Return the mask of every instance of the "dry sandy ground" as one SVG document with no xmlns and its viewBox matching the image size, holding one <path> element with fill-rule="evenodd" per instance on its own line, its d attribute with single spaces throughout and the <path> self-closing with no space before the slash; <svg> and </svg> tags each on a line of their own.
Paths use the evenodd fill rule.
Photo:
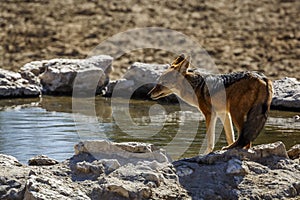
<svg viewBox="0 0 300 200">
<path fill-rule="evenodd" d="M 109 1 L 91 0 L 2 0 L 0 4 L 0 67 L 16 71 L 25 63 L 35 60 L 58 58 L 85 58 L 94 47 L 115 34 L 134 28 L 155 26 L 167 28 L 181 32 L 201 44 L 213 58 L 221 72 L 226 72 L 242 70 L 259 70 L 274 79 L 287 76 L 300 78 L 300 0 L 243 0 L 181 1 L 141 0 L 123 1 L 113 0 Z M 152 49 L 145 49 L 126 53 L 114 62 L 115 71 L 112 78 L 120 78 L 130 64 L 136 61 L 162 63 L 168 62 L 174 58 L 174 53 Z"/>
</svg>

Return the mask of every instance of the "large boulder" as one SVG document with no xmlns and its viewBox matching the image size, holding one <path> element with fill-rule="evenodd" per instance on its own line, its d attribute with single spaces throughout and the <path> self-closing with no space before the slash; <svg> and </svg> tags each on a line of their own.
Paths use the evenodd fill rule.
<svg viewBox="0 0 300 200">
<path fill-rule="evenodd" d="M 292 110 L 297 111 L 295 110 L 300 110 L 300 82 L 298 81 L 294 78 L 282 78 L 284 79 L 276 80 L 273 82 L 274 90 L 274 94 L 271 106 L 274 108 L 281 109 L 285 109 Z"/>
<path fill-rule="evenodd" d="M 32 97 L 39 96 L 41 93 L 41 89 L 38 85 L 31 83 L 27 80 L 21 77 L 22 76 L 18 73 L 2 69 L 0 69 L 0 98 L 21 97 Z"/>
<path fill-rule="evenodd" d="M 167 64 L 152 64 L 136 62 L 130 66 L 128 70 L 125 74 L 122 79 L 113 81 L 108 85 L 107 89 L 106 96 L 120 97 L 131 98 L 131 97 L 139 99 L 150 99 L 150 96 L 148 94 L 151 89 L 156 85 L 158 77 L 170 66 Z M 170 96 L 162 99 L 162 101 L 172 102 L 177 101 L 177 97 L 174 95 L 170 95 Z"/>
<path fill-rule="evenodd" d="M 106 86 L 109 81 L 109 75 L 112 70 L 112 62 L 113 58 L 104 54 L 99 56 L 95 56 L 85 59 L 56 59 L 39 61 L 35 61 L 25 64 L 20 70 L 22 77 L 26 79 L 31 83 L 39 84 L 41 85 L 43 94 L 58 95 L 71 95 L 75 89 L 76 95 L 87 94 L 93 95 L 96 93 L 101 93 L 101 90 Z"/>
</svg>

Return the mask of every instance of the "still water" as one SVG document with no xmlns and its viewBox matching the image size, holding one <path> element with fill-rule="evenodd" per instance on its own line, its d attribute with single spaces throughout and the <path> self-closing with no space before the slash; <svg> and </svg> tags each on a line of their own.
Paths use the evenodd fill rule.
<svg viewBox="0 0 300 200">
<path fill-rule="evenodd" d="M 181 157 L 194 156 L 202 152 L 205 147 L 205 126 L 203 116 L 195 109 L 184 104 L 168 105 L 158 104 L 152 101 L 131 100 L 129 101 L 122 99 L 107 99 L 99 97 L 88 99 L 73 99 L 70 97 L 46 97 L 41 98 L 27 99 L 4 99 L 0 100 L 0 153 L 12 155 L 24 163 L 33 156 L 43 154 L 61 161 L 72 156 L 74 151 L 73 146 L 81 140 L 92 139 L 104 139 L 118 142 L 131 141 L 147 142 L 165 148 L 173 159 L 177 159 Z M 282 140 L 288 149 L 295 144 L 300 143 L 300 122 L 296 122 L 292 117 L 299 113 L 292 112 L 272 111 L 263 132 L 259 136 L 254 144 L 268 143 Z M 218 122 L 216 134 L 217 139 L 216 150 L 226 145 L 225 136 L 222 129 L 222 125 Z"/>
</svg>

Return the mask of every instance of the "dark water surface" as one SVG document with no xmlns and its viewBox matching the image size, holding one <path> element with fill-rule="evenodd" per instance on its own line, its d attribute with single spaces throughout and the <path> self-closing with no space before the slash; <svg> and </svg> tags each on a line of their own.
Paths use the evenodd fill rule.
<svg viewBox="0 0 300 200">
<path fill-rule="evenodd" d="M 92 99 L 73 99 L 73 108 L 72 106 L 72 97 L 46 97 L 39 99 L 5 99 L 0 100 L 0 153 L 12 155 L 16 157 L 22 162 L 26 163 L 29 158 L 39 154 L 43 154 L 61 161 L 73 155 L 73 146 L 81 140 L 90 139 L 106 139 L 117 142 L 130 141 L 136 141 L 152 143 L 167 149 L 174 159 L 181 157 L 194 156 L 198 154 L 200 150 L 204 148 L 203 143 L 205 136 L 205 126 L 203 117 L 197 110 L 185 105 L 181 106 L 177 105 L 161 105 L 151 101 L 130 100 L 130 103 L 123 99 L 114 99 L 112 103 L 110 99 L 106 99 L 99 97 Z M 292 112 L 272 111 L 263 132 L 259 136 L 254 144 L 268 143 L 282 140 L 288 149 L 295 144 L 300 143 L 300 122 L 296 122 L 292 117 L 299 113 Z M 217 131 L 217 138 L 216 150 L 226 145 L 225 136 L 222 132 L 222 126 L 218 122 Z"/>
</svg>

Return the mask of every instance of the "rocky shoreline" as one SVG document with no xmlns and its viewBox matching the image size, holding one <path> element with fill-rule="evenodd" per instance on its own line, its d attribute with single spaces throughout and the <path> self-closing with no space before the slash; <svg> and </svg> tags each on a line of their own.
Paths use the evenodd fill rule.
<svg viewBox="0 0 300 200">
<path fill-rule="evenodd" d="M 249 150 L 239 150 L 217 151 L 208 155 L 174 161 L 171 161 L 166 152 L 150 144 L 136 143 L 115 143 L 107 141 L 85 141 L 75 145 L 75 155 L 69 159 L 59 162 L 45 156 L 38 156 L 29 160 L 26 166 L 12 156 L 0 154 L 0 199 L 123 199 L 250 199 L 299 198 L 300 192 L 300 145 L 296 145 L 286 152 L 285 145 L 281 142 L 256 146 Z M 0 69 L 0 98 L 29 97 L 47 95 L 60 95 L 88 97 L 96 95 L 101 95 L 107 97 L 119 97 L 143 99 L 149 99 L 147 94 L 154 85 L 157 78 L 169 66 L 165 64 L 134 63 L 130 66 L 122 79 L 116 80 L 110 80 L 113 58 L 106 55 L 101 55 L 85 59 L 56 59 L 30 62 L 22 67 L 18 73 Z M 286 78 L 274 81 L 274 95 L 271 108 L 297 111 L 300 110 L 300 82 L 293 78 Z M 178 102 L 174 95 L 162 100 L 164 102 Z"/>
<path fill-rule="evenodd" d="M 122 79 L 110 81 L 110 75 L 113 70 L 112 62 L 113 58 L 107 55 L 100 55 L 84 59 L 55 59 L 39 61 L 34 61 L 26 64 L 20 68 L 19 72 L 14 72 L 0 69 L 0 98 L 29 97 L 44 95 L 57 95 L 82 96 L 87 97 L 97 95 L 101 95 L 107 97 L 121 97 L 143 99 L 150 99 L 147 95 L 150 90 L 154 85 L 159 76 L 168 66 L 168 64 L 163 64 L 133 63 L 128 69 Z M 286 78 L 273 81 L 274 87 L 274 97 L 271 105 L 273 109 L 279 109 L 296 111 L 300 111 L 300 82 L 293 78 Z M 177 98 L 174 95 L 159 101 L 177 102 Z"/>
<path fill-rule="evenodd" d="M 150 144 L 138 143 L 115 143 L 107 141 L 99 140 L 97 141 L 85 141 L 75 145 L 75 155 L 69 159 L 59 162 L 45 156 L 40 156 L 30 159 L 29 165 L 22 164 L 15 158 L 11 156 L 0 154 L 0 167 L 2 172 L 0 178 L 0 199 L 114 199 L 119 200 L 132 199 L 266 199 L 299 198 L 300 192 L 300 145 L 296 145 L 286 152 L 284 144 L 280 142 L 255 146 L 249 150 L 239 150 L 217 151 L 208 155 L 185 159 L 172 162 L 165 151 Z"/>
</svg>

